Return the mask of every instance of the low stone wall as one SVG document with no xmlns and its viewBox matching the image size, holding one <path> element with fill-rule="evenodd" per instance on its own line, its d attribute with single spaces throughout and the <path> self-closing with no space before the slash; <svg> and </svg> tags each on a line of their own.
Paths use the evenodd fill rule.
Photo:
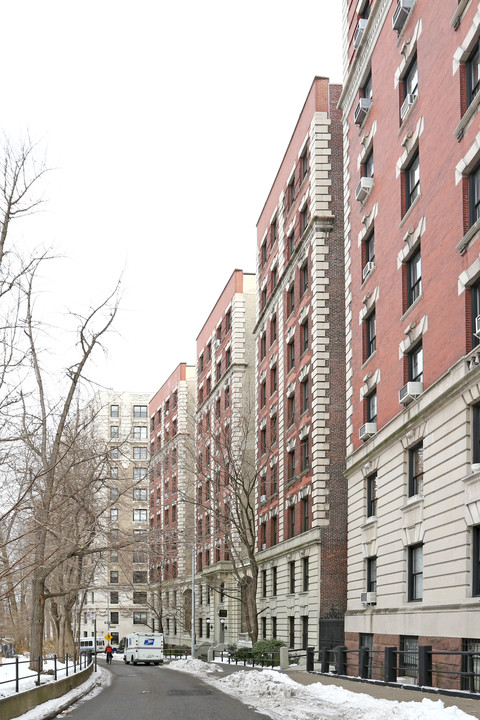
<svg viewBox="0 0 480 720">
<path fill-rule="evenodd" d="M 57 699 L 83 683 L 89 678 L 93 670 L 93 663 L 85 669 L 60 680 L 46 683 L 29 691 L 21 692 L 0 700 L 0 716 L 1 720 L 10 720 L 19 716 L 25 713 L 38 705 L 53 699 Z"/>
</svg>

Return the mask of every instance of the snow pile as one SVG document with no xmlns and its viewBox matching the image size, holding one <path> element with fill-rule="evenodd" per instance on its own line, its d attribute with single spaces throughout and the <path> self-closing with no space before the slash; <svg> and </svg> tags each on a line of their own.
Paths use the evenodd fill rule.
<svg viewBox="0 0 480 720">
<path fill-rule="evenodd" d="M 389 720 L 393 717 L 397 720 L 475 720 L 455 706 L 446 708 L 441 700 L 433 701 L 425 698 L 420 702 L 398 702 L 375 698 L 363 693 L 354 693 L 336 685 L 324 685 L 319 682 L 306 686 L 301 685 L 288 676 L 273 670 L 263 670 L 239 671 L 219 678 L 213 676 L 219 666 L 212 663 L 203 663 L 197 660 L 171 661 L 167 667 L 196 675 L 220 690 L 235 697 L 276 720 L 283 720 L 287 715 L 290 720 L 316 720 L 320 717 L 324 720 Z"/>
</svg>

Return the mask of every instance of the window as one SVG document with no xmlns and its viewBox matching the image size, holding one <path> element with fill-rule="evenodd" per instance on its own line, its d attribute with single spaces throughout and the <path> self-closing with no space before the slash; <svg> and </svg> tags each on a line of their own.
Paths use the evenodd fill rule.
<svg viewBox="0 0 480 720">
<path fill-rule="evenodd" d="M 118 471 L 118 467 L 114 466 L 112 467 L 110 467 L 110 478 L 113 479 L 118 479 L 119 476 Z"/>
<path fill-rule="evenodd" d="M 147 448 L 145 447 L 134 447 L 133 450 L 133 459 L 138 460 L 147 460 Z"/>
<path fill-rule="evenodd" d="M 110 521 L 113 522 L 118 522 L 118 509 L 112 508 L 110 510 Z"/>
<path fill-rule="evenodd" d="M 114 460 L 118 460 L 119 458 L 119 449 L 116 447 L 110 449 L 110 458 Z"/>
<path fill-rule="evenodd" d="M 264 359 L 266 356 L 266 334 L 267 333 L 263 332 L 260 337 L 260 359 Z"/>
<path fill-rule="evenodd" d="M 277 389 L 277 370 L 276 365 L 275 367 L 271 368 L 270 378 L 271 394 L 275 393 Z"/>
<path fill-rule="evenodd" d="M 301 177 L 302 181 L 304 180 L 308 173 L 308 152 L 306 147 L 301 157 Z"/>
<path fill-rule="evenodd" d="M 305 556 L 302 560 L 302 589 L 305 593 L 309 588 L 309 558 Z"/>
<path fill-rule="evenodd" d="M 362 97 L 370 99 L 374 98 L 373 97 L 372 75 L 371 72 L 368 75 L 362 88 Z"/>
<path fill-rule="evenodd" d="M 288 186 L 289 207 L 290 209 L 294 203 L 295 199 L 295 189 L 294 176 Z"/>
<path fill-rule="evenodd" d="M 118 500 L 120 494 L 118 489 L 116 488 L 110 488 L 110 499 L 111 501 L 115 501 Z"/>
<path fill-rule="evenodd" d="M 421 258 L 420 249 L 418 249 L 406 264 L 407 284 L 407 307 L 410 307 L 417 299 L 421 294 L 422 290 L 421 269 Z"/>
<path fill-rule="evenodd" d="M 139 584 L 146 583 L 147 581 L 147 571 L 134 571 L 133 574 L 133 583 L 135 584 Z"/>
<path fill-rule="evenodd" d="M 119 581 L 119 574 L 118 570 L 111 570 L 110 573 L 110 584 L 117 584 Z"/>
<path fill-rule="evenodd" d="M 466 63 L 467 99 L 468 106 L 472 101 L 478 92 L 480 85 L 480 39 L 479 39 Z"/>
<path fill-rule="evenodd" d="M 119 622 L 119 612 L 117 611 L 112 611 L 110 614 L 110 621 L 113 625 L 117 625 Z"/>
<path fill-rule="evenodd" d="M 300 219 L 301 233 L 305 232 L 308 226 L 308 208 L 306 204 L 300 214 Z"/>
<path fill-rule="evenodd" d="M 422 493 L 423 485 L 423 443 L 420 443 L 413 448 L 409 450 L 409 472 L 408 495 L 411 497 Z"/>
<path fill-rule="evenodd" d="M 136 481 L 141 481 L 146 479 L 147 475 L 147 468 L 135 467 L 133 469 L 133 479 Z"/>
<path fill-rule="evenodd" d="M 295 537 L 295 505 L 293 505 L 289 507 L 288 512 L 288 528 L 289 538 L 291 538 Z"/>
<path fill-rule="evenodd" d="M 261 576 L 262 584 L 262 597 L 266 597 L 267 595 L 267 572 L 266 570 L 262 570 L 262 578 Z"/>
<path fill-rule="evenodd" d="M 275 639 L 277 638 L 277 618 L 273 616 L 271 619 L 272 627 L 272 638 Z"/>
<path fill-rule="evenodd" d="M 271 473 L 271 490 L 272 494 L 273 494 L 277 493 L 278 489 L 278 471 L 276 463 L 272 468 Z"/>
<path fill-rule="evenodd" d="M 228 386 L 225 388 L 224 397 L 225 408 L 228 408 L 230 404 L 230 387 Z"/>
<path fill-rule="evenodd" d="M 399 674 L 410 677 L 417 678 L 418 666 L 418 637 L 414 636 L 400 636 L 400 647 L 399 670 Z"/>
<path fill-rule="evenodd" d="M 146 625 L 147 623 L 147 613 L 145 612 L 140 612 L 136 611 L 134 612 L 133 613 L 133 624 L 136 625 Z"/>
<path fill-rule="evenodd" d="M 221 376 L 221 362 L 218 362 L 216 365 L 216 382 L 218 382 L 220 380 Z"/>
<path fill-rule="evenodd" d="M 113 426 L 110 426 L 110 438 L 118 438 L 119 436 L 119 426 L 115 426 L 117 425 Z"/>
<path fill-rule="evenodd" d="M 292 337 L 291 341 L 287 346 L 287 363 L 288 371 L 292 370 L 294 368 L 295 364 L 295 349 L 294 338 Z"/>
<path fill-rule="evenodd" d="M 212 349 L 211 342 L 210 340 L 207 344 L 207 361 L 208 363 L 211 359 L 212 353 Z"/>
<path fill-rule="evenodd" d="M 133 408 L 133 416 L 136 418 L 147 418 L 147 413 L 148 409 L 146 405 L 134 405 Z"/>
<path fill-rule="evenodd" d="M 147 602 L 147 592 L 143 591 L 135 591 L 137 592 L 133 592 L 133 604 L 138 604 L 145 605 Z"/>
<path fill-rule="evenodd" d="M 118 563 L 119 559 L 119 554 L 117 550 L 111 550 L 110 553 L 110 562 L 113 563 Z"/>
<path fill-rule="evenodd" d="M 133 512 L 133 521 L 138 522 L 145 522 L 147 519 L 147 510 L 145 509 L 134 509 Z"/>
<path fill-rule="evenodd" d="M 220 398 L 217 398 L 216 402 L 215 403 L 215 416 L 218 420 L 220 418 L 221 414 L 221 403 Z"/>
<path fill-rule="evenodd" d="M 468 177 L 469 214 L 469 225 L 472 226 L 480 217 L 480 165 L 478 165 Z"/>
<path fill-rule="evenodd" d="M 293 449 L 287 453 L 287 465 L 288 481 L 293 481 L 295 478 L 295 450 Z"/>
<path fill-rule="evenodd" d="M 271 575 L 272 585 L 272 595 L 275 596 L 277 595 L 277 568 L 278 567 L 274 566 L 271 569 L 272 577 Z"/>
<path fill-rule="evenodd" d="M 216 329 L 216 339 L 217 343 L 220 343 L 222 338 L 221 327 L 221 323 Z"/>
<path fill-rule="evenodd" d="M 110 408 L 110 417 L 114 418 L 118 418 L 119 416 L 119 405 L 111 405 Z"/>
<path fill-rule="evenodd" d="M 293 230 L 287 238 L 287 240 L 288 246 L 287 244 L 288 252 L 288 257 L 291 257 L 294 251 L 295 247 L 295 235 Z"/>
<path fill-rule="evenodd" d="M 419 157 L 419 153 L 417 151 L 405 171 L 405 211 L 409 209 L 420 193 L 420 180 Z"/>
<path fill-rule="evenodd" d="M 375 352 L 376 348 L 376 314 L 374 310 L 365 320 L 364 324 L 365 328 L 365 355 L 364 359 L 365 361 Z"/>
<path fill-rule="evenodd" d="M 265 407 L 266 403 L 266 384 L 265 379 L 260 385 L 260 403 L 261 407 Z"/>
<path fill-rule="evenodd" d="M 309 463 L 309 441 L 308 436 L 302 440 L 301 445 L 301 472 L 307 472 L 310 466 Z"/>
<path fill-rule="evenodd" d="M 147 489 L 145 488 L 134 488 L 133 491 L 133 500 L 138 501 L 147 501 Z"/>
<path fill-rule="evenodd" d="M 408 602 L 419 601 L 423 600 L 423 543 L 408 547 Z"/>
<path fill-rule="evenodd" d="M 480 596 L 480 525 L 472 527 L 472 596 L 476 597 Z"/>
<path fill-rule="evenodd" d="M 226 364 L 226 368 L 230 367 L 231 363 L 231 350 L 232 349 L 228 348 L 225 355 L 226 361 L 225 366 Z"/>
<path fill-rule="evenodd" d="M 275 515 L 272 519 L 272 528 L 271 526 L 272 532 L 272 545 L 275 545 L 278 541 L 278 519 Z"/>
<path fill-rule="evenodd" d="M 374 178 L 374 170 L 373 149 L 367 156 L 361 168 L 363 177 Z"/>
<path fill-rule="evenodd" d="M 260 430 L 260 452 L 262 455 L 266 453 L 267 449 L 266 429 L 265 427 Z"/>
<path fill-rule="evenodd" d="M 373 473 L 366 478 L 367 504 L 367 518 L 375 517 L 377 512 L 377 473 Z"/>
<path fill-rule="evenodd" d="M 376 592 L 377 588 L 377 557 L 371 557 L 367 559 L 367 592 Z"/>
<path fill-rule="evenodd" d="M 226 311 L 225 320 L 226 333 L 228 333 L 230 331 L 231 327 L 231 310 Z"/>
<path fill-rule="evenodd" d="M 278 235 L 277 230 L 277 219 L 275 218 L 272 223 L 271 226 L 271 242 L 273 246 L 276 243 Z"/>
<path fill-rule="evenodd" d="M 267 290 L 265 286 L 261 291 L 261 310 L 262 310 L 266 307 L 267 301 Z"/>
<path fill-rule="evenodd" d="M 377 422 L 377 394 L 375 390 L 366 397 L 366 422 Z"/>
<path fill-rule="evenodd" d="M 300 293 L 302 297 L 308 289 L 308 262 L 305 262 L 303 266 L 301 267 L 300 272 Z"/>
<path fill-rule="evenodd" d="M 270 344 L 273 344 L 277 337 L 277 319 L 276 314 L 274 314 L 271 320 L 270 327 Z"/>
<path fill-rule="evenodd" d="M 264 615 L 261 618 L 261 636 L 264 641 L 267 637 L 267 619 Z"/>
<path fill-rule="evenodd" d="M 418 97 L 418 67 L 416 55 L 411 63 L 409 68 L 403 79 L 403 97 L 407 98 L 408 95 L 412 96 L 412 99 Z"/>
<path fill-rule="evenodd" d="M 288 426 L 290 426 L 294 423 L 295 419 L 295 395 L 293 394 L 288 398 L 287 403 L 287 412 Z"/>
<path fill-rule="evenodd" d="M 472 406 L 472 463 L 476 464 L 480 463 L 480 404 Z"/>
<path fill-rule="evenodd" d="M 302 532 L 305 532 L 309 530 L 310 523 L 309 514 L 309 501 L 308 496 L 302 500 Z"/>
<path fill-rule="evenodd" d="M 288 618 L 289 636 L 289 646 L 290 648 L 294 648 L 295 644 L 295 617 L 293 616 L 289 616 Z"/>
<path fill-rule="evenodd" d="M 147 438 L 147 428 L 144 426 L 134 426 L 133 429 L 133 438 L 135 439 L 142 440 L 146 440 Z"/>
<path fill-rule="evenodd" d="M 309 344 L 308 323 L 307 319 L 301 326 L 301 346 L 302 354 L 306 352 L 308 348 Z"/>
<path fill-rule="evenodd" d="M 278 280 L 278 272 L 277 267 L 272 268 L 271 279 L 271 283 L 272 291 L 276 288 Z"/>
<path fill-rule="evenodd" d="M 302 414 L 306 412 L 309 408 L 309 381 L 308 376 L 300 383 L 301 397 L 301 410 Z"/>
<path fill-rule="evenodd" d="M 423 382 L 423 348 L 421 343 L 415 346 L 408 354 L 408 380 L 415 382 Z"/>
<path fill-rule="evenodd" d="M 204 366 L 204 356 L 203 351 L 199 357 L 198 365 L 199 367 L 199 371 L 200 373 L 203 372 Z"/>
<path fill-rule="evenodd" d="M 295 305 L 295 290 L 293 282 L 290 288 L 287 292 L 287 316 L 288 316 L 294 311 Z"/>
<path fill-rule="evenodd" d="M 267 250 L 266 241 L 264 241 L 261 246 L 260 251 L 260 261 L 262 268 L 265 264 L 267 259 Z"/>
<path fill-rule="evenodd" d="M 119 602 L 119 595 L 118 591 L 113 591 L 111 592 L 110 593 L 110 604 L 118 604 Z"/>
<path fill-rule="evenodd" d="M 277 432 L 278 420 L 277 415 L 272 415 L 270 419 L 270 435 L 271 443 L 273 444 L 277 439 Z"/>
<path fill-rule="evenodd" d="M 296 593 L 295 592 L 295 561 L 291 561 L 288 563 L 289 567 L 289 590 L 290 594 Z"/>
</svg>

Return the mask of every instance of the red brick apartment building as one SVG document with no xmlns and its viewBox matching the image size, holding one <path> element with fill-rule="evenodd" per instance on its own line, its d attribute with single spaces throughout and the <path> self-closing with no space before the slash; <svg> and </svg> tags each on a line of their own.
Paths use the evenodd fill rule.
<svg viewBox="0 0 480 720">
<path fill-rule="evenodd" d="M 343 643 L 343 618 L 346 607 L 346 486 L 344 477 L 345 439 L 344 255 L 343 236 L 342 137 L 341 112 L 336 109 L 342 86 L 330 84 L 327 78 L 315 77 L 257 224 L 258 273 L 256 342 L 257 424 L 257 462 L 260 476 L 257 496 L 259 525 L 258 548 L 259 576 L 258 593 L 260 637 L 278 637 L 295 648 Z"/>
<path fill-rule="evenodd" d="M 480 4 L 471 0 L 343 0 L 345 81 L 340 103 L 344 118 L 347 360 L 347 470 L 349 505 L 347 647 L 362 645 L 381 651 L 387 645 L 399 648 L 399 676 L 415 677 L 418 645 L 431 645 L 434 651 L 480 649 L 480 256 L 480 82 Z M 433 663 L 439 668 L 455 662 L 460 668 L 460 659 L 434 654 Z M 452 685 L 452 680 L 438 673 L 437 684 Z"/>
<path fill-rule="evenodd" d="M 236 269 L 231 276 L 197 337 L 197 381 L 195 466 L 196 536 L 196 638 L 199 643 L 223 644 L 236 643 L 240 632 L 246 632 L 245 619 L 245 608 L 239 588 L 239 576 L 235 572 L 235 564 L 242 565 L 244 547 L 236 530 L 236 523 L 227 521 L 239 512 L 234 493 L 239 490 L 234 478 L 234 467 L 246 465 L 254 472 L 254 337 L 256 276 Z"/>
<path fill-rule="evenodd" d="M 194 430 L 195 396 L 195 367 L 180 363 L 149 403 L 150 429 L 150 474 L 149 481 L 150 503 L 151 558 L 150 584 L 151 594 L 151 628 L 163 629 L 166 644 L 189 644 L 191 635 L 191 574 L 194 504 L 194 480 L 192 454 Z"/>
</svg>

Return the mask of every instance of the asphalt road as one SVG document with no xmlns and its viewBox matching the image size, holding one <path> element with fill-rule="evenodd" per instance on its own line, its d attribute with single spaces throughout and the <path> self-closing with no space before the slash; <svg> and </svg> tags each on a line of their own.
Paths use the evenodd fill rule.
<svg viewBox="0 0 480 720">
<path fill-rule="evenodd" d="M 112 684 L 92 699 L 81 703 L 71 709 L 67 716 L 71 720 L 272 720 L 267 716 L 259 713 L 237 700 L 204 683 L 195 676 L 189 674 L 167 669 L 161 666 L 127 665 L 114 661 L 108 668 L 113 676 Z M 107 667 L 103 661 L 102 667 Z"/>
</svg>

